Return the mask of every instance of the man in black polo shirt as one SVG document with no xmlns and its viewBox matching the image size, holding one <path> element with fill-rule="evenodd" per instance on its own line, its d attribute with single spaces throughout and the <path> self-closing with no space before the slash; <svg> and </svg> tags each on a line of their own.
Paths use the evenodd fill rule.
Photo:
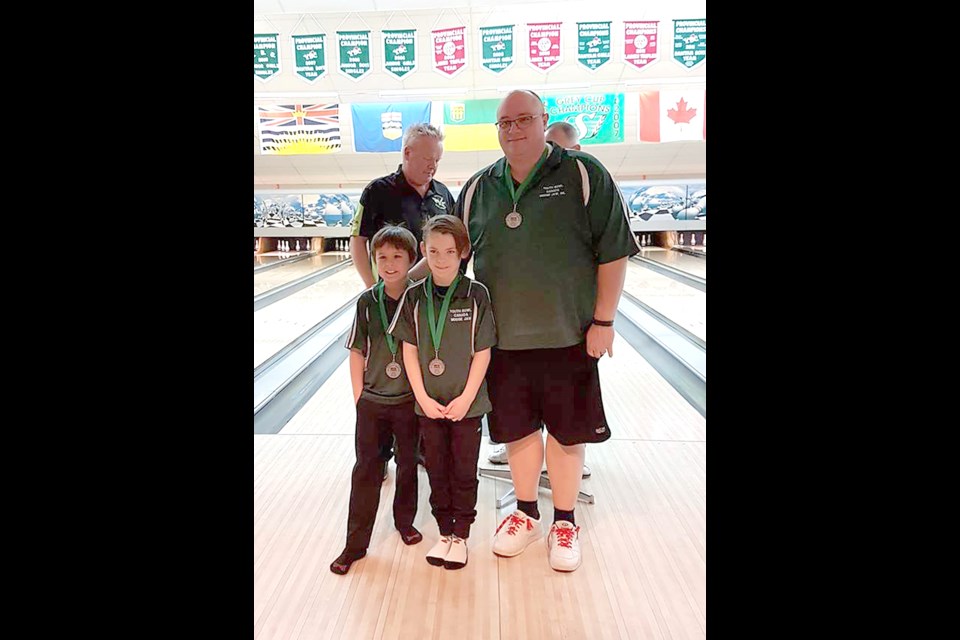
<svg viewBox="0 0 960 640">
<path fill-rule="evenodd" d="M 355 267 L 367 289 L 376 284 L 368 240 L 387 223 L 403 225 L 413 233 L 417 241 L 418 250 L 417 263 L 409 270 L 409 277 L 415 281 L 427 276 L 428 268 L 419 248 L 424 221 L 438 214 L 451 214 L 456 203 L 446 186 L 433 178 L 443 153 L 443 132 L 428 123 L 415 123 L 406 130 L 402 144 L 402 161 L 396 172 L 374 180 L 365 187 L 351 223 L 350 253 Z M 382 451 L 384 462 L 384 478 L 386 478 L 386 464 L 394 453 L 388 448 Z M 422 455 L 418 453 L 418 459 L 423 463 Z"/>
<path fill-rule="evenodd" d="M 427 267 L 419 252 L 419 243 L 422 239 L 422 226 L 427 219 L 439 214 L 452 214 L 456 203 L 446 186 L 433 178 L 443 153 L 443 133 L 428 123 L 419 123 L 410 126 L 404 135 L 402 147 L 402 162 L 396 172 L 374 180 L 365 187 L 351 224 L 350 252 L 355 266 L 366 287 L 371 287 L 375 282 L 367 241 L 387 223 L 402 224 L 414 234 L 418 242 L 418 262 L 410 271 L 410 278 L 417 281 L 427 275 Z"/>
</svg>

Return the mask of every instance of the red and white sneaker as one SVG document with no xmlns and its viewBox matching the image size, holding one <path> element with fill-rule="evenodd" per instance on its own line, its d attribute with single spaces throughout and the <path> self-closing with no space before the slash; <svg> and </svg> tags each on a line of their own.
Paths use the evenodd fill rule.
<svg viewBox="0 0 960 640">
<path fill-rule="evenodd" d="M 530 517 L 520 510 L 516 510 L 501 522 L 495 533 L 492 549 L 497 556 L 512 557 L 520 554 L 534 541 L 542 536 L 542 527 L 540 521 Z"/>
<path fill-rule="evenodd" d="M 553 523 L 546 540 L 548 549 L 550 566 L 553 570 L 568 572 L 576 570 L 581 565 L 581 555 L 579 541 L 579 534 L 580 528 L 567 521 L 560 520 Z"/>
</svg>

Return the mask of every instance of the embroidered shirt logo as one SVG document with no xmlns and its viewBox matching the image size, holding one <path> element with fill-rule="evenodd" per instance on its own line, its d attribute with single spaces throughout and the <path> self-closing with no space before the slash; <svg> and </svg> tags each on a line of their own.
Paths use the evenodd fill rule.
<svg viewBox="0 0 960 640">
<path fill-rule="evenodd" d="M 448 314 L 450 322 L 457 322 L 470 321 L 472 318 L 472 309 L 468 308 L 463 309 L 450 309 Z"/>
<path fill-rule="evenodd" d="M 446 203 L 443 197 L 439 195 L 432 196 L 435 207 L 441 210 L 446 210 Z"/>
<path fill-rule="evenodd" d="M 555 185 L 545 185 L 541 188 L 542 192 L 539 194 L 539 198 L 545 198 L 550 197 L 561 196 L 565 195 L 564 184 L 560 183 Z"/>
<path fill-rule="evenodd" d="M 601 425 L 601 426 L 595 429 L 596 434 L 601 434 L 606 432 L 606 428 L 605 425 Z"/>
</svg>

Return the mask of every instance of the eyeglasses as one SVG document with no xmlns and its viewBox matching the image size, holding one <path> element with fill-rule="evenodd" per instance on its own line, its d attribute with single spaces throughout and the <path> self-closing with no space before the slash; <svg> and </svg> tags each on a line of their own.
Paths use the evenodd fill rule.
<svg viewBox="0 0 960 640">
<path fill-rule="evenodd" d="M 516 124 L 518 129 L 525 129 L 536 119 L 542 117 L 543 113 L 535 115 L 527 115 L 521 116 L 513 120 L 501 120 L 495 123 L 495 126 L 501 131 L 509 131 L 511 125 Z"/>
</svg>

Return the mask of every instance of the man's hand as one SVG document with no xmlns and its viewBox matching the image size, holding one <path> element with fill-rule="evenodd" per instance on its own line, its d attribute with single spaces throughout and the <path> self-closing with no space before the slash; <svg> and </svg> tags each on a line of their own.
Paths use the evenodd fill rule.
<svg viewBox="0 0 960 640">
<path fill-rule="evenodd" d="M 614 327 L 604 327 L 593 324 L 591 324 L 586 333 L 586 348 L 589 355 L 598 359 L 602 357 L 607 352 L 613 358 L 612 345 L 615 334 Z"/>
</svg>

